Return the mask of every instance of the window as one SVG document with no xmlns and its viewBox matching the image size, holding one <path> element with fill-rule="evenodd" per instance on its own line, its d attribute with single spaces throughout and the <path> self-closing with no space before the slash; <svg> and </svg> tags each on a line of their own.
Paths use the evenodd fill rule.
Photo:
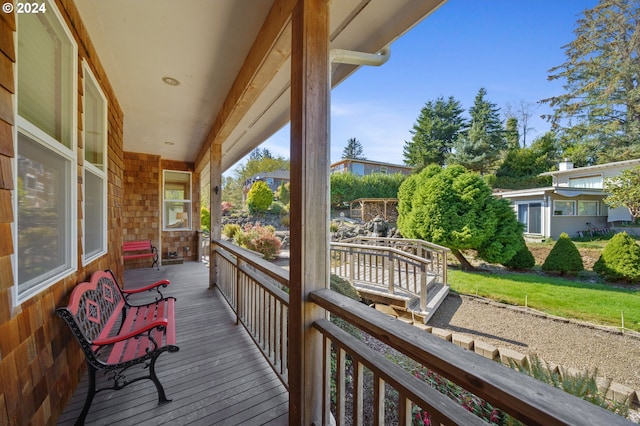
<svg viewBox="0 0 640 426">
<path fill-rule="evenodd" d="M 541 203 L 531 203 L 529 204 L 518 204 L 517 209 L 518 221 L 524 225 L 524 233 L 540 234 L 541 230 L 542 214 Z"/>
<path fill-rule="evenodd" d="M 554 215 L 558 216 L 562 215 L 563 216 L 574 216 L 574 209 L 575 201 L 560 201 L 556 200 L 554 203 Z"/>
<path fill-rule="evenodd" d="M 578 215 L 585 216 L 596 216 L 598 213 L 598 207 L 599 201 L 584 201 L 580 200 L 577 202 L 578 210 Z"/>
<path fill-rule="evenodd" d="M 356 175 L 360 176 L 364 176 L 364 164 L 360 163 L 352 163 L 351 166 L 351 172 Z"/>
<path fill-rule="evenodd" d="M 596 176 L 594 176 L 575 178 L 569 178 L 569 187 L 580 188 L 590 188 L 603 189 L 603 178 L 600 174 Z"/>
<path fill-rule="evenodd" d="M 380 173 L 385 174 L 389 173 L 388 172 L 388 170 L 386 166 L 381 166 L 380 169 Z"/>
<path fill-rule="evenodd" d="M 171 171 L 165 170 L 163 173 L 163 198 L 164 230 L 191 230 L 191 172 Z"/>
<path fill-rule="evenodd" d="M 85 62 L 84 67 L 84 106 L 83 110 L 84 162 L 83 233 L 83 262 L 86 264 L 101 255 L 107 252 L 107 168 L 106 163 L 107 149 L 107 101 L 89 68 Z"/>
<path fill-rule="evenodd" d="M 16 260 L 17 286 L 14 294 L 16 303 L 20 303 L 77 269 L 77 208 L 76 179 L 77 47 L 54 3 L 47 1 L 47 14 L 17 14 L 17 71 L 18 81 L 17 100 L 16 181 L 17 195 L 17 249 Z"/>
</svg>

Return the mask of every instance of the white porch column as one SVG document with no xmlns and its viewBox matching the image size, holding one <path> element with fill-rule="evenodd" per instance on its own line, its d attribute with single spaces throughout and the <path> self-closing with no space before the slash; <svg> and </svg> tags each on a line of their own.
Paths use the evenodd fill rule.
<svg viewBox="0 0 640 426">
<path fill-rule="evenodd" d="M 221 145 L 215 143 L 210 146 L 210 221 L 210 235 L 209 256 L 209 288 L 212 289 L 217 282 L 218 274 L 218 266 L 216 262 L 212 248 L 212 242 L 221 238 L 221 220 L 222 216 L 221 209 L 221 195 L 222 173 L 221 165 L 222 149 Z"/>
<path fill-rule="evenodd" d="M 329 117 L 330 75 L 329 52 L 329 0 L 299 0 L 292 14 L 291 95 L 291 177 L 290 222 L 291 246 L 290 271 L 289 348 L 289 382 L 290 388 L 289 425 L 320 425 L 322 421 L 322 368 L 323 348 L 321 335 L 312 329 L 312 322 L 325 316 L 324 310 L 309 302 L 308 295 L 314 290 L 328 287 L 329 282 L 328 223 L 329 207 L 328 202 L 329 180 Z"/>
</svg>

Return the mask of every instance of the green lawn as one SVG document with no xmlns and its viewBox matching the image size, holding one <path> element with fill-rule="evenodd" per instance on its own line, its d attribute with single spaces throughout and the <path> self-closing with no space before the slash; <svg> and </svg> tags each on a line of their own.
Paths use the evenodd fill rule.
<svg viewBox="0 0 640 426">
<path fill-rule="evenodd" d="M 593 284 L 531 274 L 512 274 L 472 273 L 455 270 L 449 270 L 449 282 L 451 289 L 459 293 L 477 295 L 510 304 L 524 306 L 526 297 L 529 307 L 553 315 L 585 321 L 597 324 L 620 327 L 623 312 L 625 328 L 640 332 L 640 291 L 613 287 L 601 284 Z"/>
</svg>

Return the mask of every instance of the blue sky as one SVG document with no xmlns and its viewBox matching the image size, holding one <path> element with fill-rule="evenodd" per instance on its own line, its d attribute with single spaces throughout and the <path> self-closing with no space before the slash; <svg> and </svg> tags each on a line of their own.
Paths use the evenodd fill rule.
<svg viewBox="0 0 640 426">
<path fill-rule="evenodd" d="M 582 11 L 597 4 L 597 0 L 451 0 L 391 45 L 391 59 L 380 67 L 362 67 L 331 92 L 331 163 L 339 160 L 348 139 L 355 138 L 361 142 L 366 159 L 402 164 L 404 142 L 411 139 L 410 131 L 425 103 L 436 98 L 452 96 L 461 102 L 466 114 L 481 86 L 487 88 L 487 99 L 494 103 L 504 111 L 508 103 L 516 104 L 522 101 L 532 103 L 563 92 L 562 81 L 548 82 L 548 69 L 563 63 L 566 58 L 562 47 L 574 39 L 573 31 Z M 289 125 L 285 127 L 260 146 L 268 149 L 274 154 L 289 158 Z M 527 138 L 529 142 L 549 129 L 549 125 L 538 116 L 550 111 L 546 104 L 537 108 Z"/>
</svg>

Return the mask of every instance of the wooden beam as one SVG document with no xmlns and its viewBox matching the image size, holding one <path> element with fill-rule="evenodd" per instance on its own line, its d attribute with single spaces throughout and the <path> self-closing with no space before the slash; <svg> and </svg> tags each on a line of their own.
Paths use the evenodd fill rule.
<svg viewBox="0 0 640 426">
<path fill-rule="evenodd" d="M 270 10 L 220 110 L 217 114 L 215 121 L 197 156 L 196 164 L 207 155 L 210 146 L 223 143 L 265 88 L 269 82 L 289 57 L 291 53 L 291 13 L 298 0 L 276 0 Z"/>
<path fill-rule="evenodd" d="M 309 295 L 314 290 L 328 287 L 329 279 L 328 244 L 328 199 L 330 154 L 329 133 L 330 66 L 328 57 L 329 51 L 329 0 L 300 0 L 292 13 L 291 88 L 291 184 L 290 213 L 291 222 L 289 338 L 289 425 L 322 425 L 323 347 L 321 335 L 311 327 L 314 321 L 325 317 L 325 311 L 309 301 Z"/>
</svg>

